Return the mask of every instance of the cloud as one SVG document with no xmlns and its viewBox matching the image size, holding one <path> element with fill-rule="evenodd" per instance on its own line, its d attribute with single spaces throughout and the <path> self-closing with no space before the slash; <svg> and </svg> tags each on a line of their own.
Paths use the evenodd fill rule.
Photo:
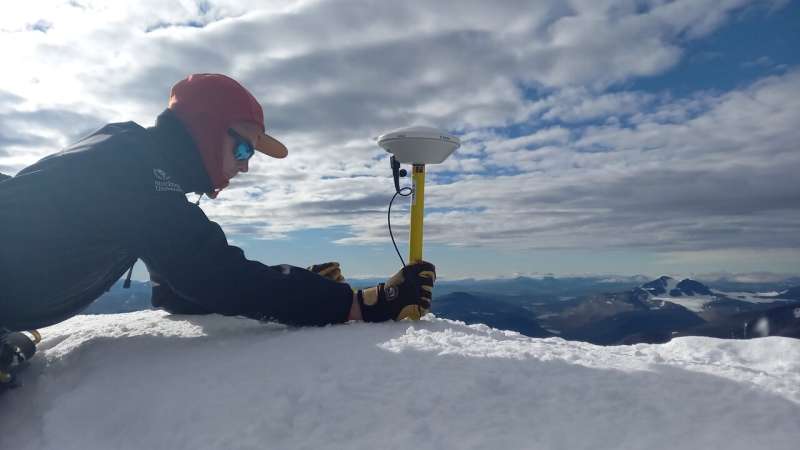
<svg viewBox="0 0 800 450">
<path fill-rule="evenodd" d="M 800 187 L 791 181 L 800 165 L 797 147 L 800 137 L 795 125 L 800 119 L 800 71 L 783 76 L 767 78 L 742 90 L 720 95 L 707 94 L 692 102 L 663 102 L 650 113 L 641 113 L 634 123 L 578 127 L 554 142 L 540 139 L 541 134 L 553 134 L 549 128 L 510 140 L 486 139 L 488 164 L 509 165 L 523 170 L 516 175 L 467 177 L 456 182 L 428 188 L 429 205 L 479 209 L 480 213 L 461 211 L 430 213 L 426 220 L 426 240 L 463 245 L 486 245 L 513 248 L 643 248 L 666 251 L 730 248 L 767 249 L 797 248 L 800 244 L 796 231 L 800 225 Z M 359 239 L 380 241 L 385 234 L 378 223 L 372 228 L 363 227 Z M 673 114 L 683 106 L 693 112 Z M 586 151 L 600 147 L 602 152 Z"/>
<path fill-rule="evenodd" d="M 775 64 L 770 57 L 766 56 L 763 56 L 741 63 L 742 68 L 751 69 L 766 68 L 775 66 Z"/>
<path fill-rule="evenodd" d="M 52 152 L 53 148 L 64 146 L 102 125 L 102 120 L 97 117 L 66 109 L 44 108 L 26 111 L 23 98 L 0 90 L 0 173 L 15 173 L 21 168 Z"/>
<path fill-rule="evenodd" d="M 170 85 L 192 72 L 228 72 L 252 90 L 265 106 L 267 128 L 287 144 L 291 155 L 285 160 L 258 159 L 217 201 L 203 203 L 210 216 L 224 224 L 229 232 L 277 239 L 301 228 L 347 227 L 351 235 L 339 241 L 347 244 L 385 242 L 385 208 L 393 191 L 385 154 L 370 138 L 400 126 L 422 123 L 454 130 L 465 144 L 448 162 L 431 170 L 425 239 L 438 243 L 513 248 L 643 248 L 667 251 L 729 247 L 796 247 L 798 190 L 792 180 L 797 168 L 798 72 L 790 70 L 729 93 L 699 92 L 687 98 L 672 98 L 670 94 L 625 90 L 629 80 L 665 72 L 680 62 L 688 45 L 720 28 L 744 11 L 778 8 L 786 2 L 748 2 L 744 0 L 618 1 L 602 0 L 483 2 L 386 2 L 366 1 L 313 1 L 259 2 L 55 2 L 49 7 L 21 7 L 0 19 L 0 46 L 8 60 L 28 61 L 0 74 L 6 94 L 0 94 L 0 170 L 14 172 L 105 121 L 134 120 L 147 127 L 165 106 Z M 407 202 L 397 203 L 397 233 L 403 233 Z M 27 25 L 47 22 L 46 34 Z"/>
</svg>

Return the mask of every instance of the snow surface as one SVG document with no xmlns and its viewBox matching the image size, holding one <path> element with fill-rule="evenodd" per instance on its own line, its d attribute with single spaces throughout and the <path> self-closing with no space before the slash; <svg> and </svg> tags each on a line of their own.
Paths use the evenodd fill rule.
<svg viewBox="0 0 800 450">
<path fill-rule="evenodd" d="M 781 292 L 773 291 L 757 293 L 755 293 L 756 296 L 767 297 L 776 297 L 784 293 L 789 291 L 785 290 Z M 744 293 L 741 294 L 751 294 L 746 292 Z M 733 293 L 734 295 L 739 293 Z"/>
<path fill-rule="evenodd" d="M 434 318 L 422 321 L 378 324 L 353 323 L 319 328 L 294 328 L 223 316 L 171 316 L 155 310 L 127 314 L 77 317 L 42 331 L 45 339 L 30 366 L 21 375 L 23 386 L 5 393 L 0 401 L 0 449 L 298 449 L 636 449 L 796 449 L 800 436 L 800 340 L 777 337 L 740 341 L 695 337 L 678 338 L 667 344 L 602 347 L 555 338 L 533 339 L 511 332 Z"/>
<path fill-rule="evenodd" d="M 668 296 L 672 290 L 677 289 L 677 285 L 681 282 L 680 281 L 674 278 L 669 278 L 665 279 L 666 283 L 662 283 L 665 285 L 665 289 Z"/>
<path fill-rule="evenodd" d="M 736 300 L 754 303 L 763 303 L 792 302 L 792 299 L 788 299 L 778 298 L 779 293 L 775 292 L 758 293 L 744 292 L 728 292 L 718 291 L 714 291 L 718 295 L 724 296 Z"/>
<path fill-rule="evenodd" d="M 684 307 L 689 310 L 695 312 L 703 312 L 705 305 L 717 299 L 715 296 L 699 295 L 695 295 L 693 296 L 674 297 L 666 296 L 655 296 L 651 297 L 651 300 L 673 303 Z"/>
</svg>

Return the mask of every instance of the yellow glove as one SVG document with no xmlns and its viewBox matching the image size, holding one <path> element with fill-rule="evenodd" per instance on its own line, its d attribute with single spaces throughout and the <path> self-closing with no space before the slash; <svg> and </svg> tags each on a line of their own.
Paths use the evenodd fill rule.
<svg viewBox="0 0 800 450">
<path fill-rule="evenodd" d="M 435 267 L 432 263 L 422 261 L 408 265 L 389 279 L 386 283 L 381 283 L 375 287 L 359 290 L 357 296 L 362 315 L 366 322 L 379 322 L 388 320 L 419 319 L 430 311 L 432 298 L 432 289 L 436 278 Z"/>
<path fill-rule="evenodd" d="M 307 270 L 308 270 L 336 282 L 344 283 L 345 279 L 341 273 L 340 264 L 337 262 L 325 262 L 327 263 L 318 264 L 310 266 Z"/>
</svg>

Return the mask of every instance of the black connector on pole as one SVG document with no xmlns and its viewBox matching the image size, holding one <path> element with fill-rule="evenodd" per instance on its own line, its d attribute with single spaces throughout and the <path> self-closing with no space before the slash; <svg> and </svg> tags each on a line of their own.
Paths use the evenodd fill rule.
<svg viewBox="0 0 800 450">
<path fill-rule="evenodd" d="M 397 161 L 394 155 L 391 155 L 390 161 L 396 193 L 400 191 L 399 178 L 407 176 L 407 171 L 405 169 L 401 169 L 399 161 Z"/>
</svg>

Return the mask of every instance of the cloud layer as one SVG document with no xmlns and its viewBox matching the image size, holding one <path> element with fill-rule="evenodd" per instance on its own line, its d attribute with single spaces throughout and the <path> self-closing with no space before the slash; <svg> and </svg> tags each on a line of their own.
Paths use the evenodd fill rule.
<svg viewBox="0 0 800 450">
<path fill-rule="evenodd" d="M 460 134 L 465 145 L 447 163 L 430 168 L 425 239 L 434 243 L 502 248 L 632 248 L 675 252 L 729 249 L 798 249 L 800 186 L 793 177 L 799 167 L 800 71 L 788 67 L 729 92 L 701 91 L 687 97 L 625 89 L 628 81 L 665 72 L 678 63 L 689 46 L 745 13 L 765 14 L 782 7 L 785 1 L 708 0 L 646 1 L 553 1 L 457 2 L 300 1 L 272 2 L 268 11 L 258 2 L 154 2 L 118 3 L 76 1 L 14 10 L 0 21 L 0 47 L 16 67 L 0 74 L 0 171 L 13 173 L 106 121 L 133 119 L 146 126 L 165 105 L 170 85 L 192 72 L 227 72 L 249 87 L 265 106 L 267 127 L 288 144 L 290 157 L 282 161 L 260 159 L 217 200 L 204 207 L 231 232 L 278 238 L 305 228 L 346 227 L 351 233 L 341 244 L 386 242 L 385 209 L 392 190 L 386 157 L 370 138 L 402 126 L 428 123 Z M 396 225 L 401 234 L 406 220 L 399 207 Z"/>
</svg>

